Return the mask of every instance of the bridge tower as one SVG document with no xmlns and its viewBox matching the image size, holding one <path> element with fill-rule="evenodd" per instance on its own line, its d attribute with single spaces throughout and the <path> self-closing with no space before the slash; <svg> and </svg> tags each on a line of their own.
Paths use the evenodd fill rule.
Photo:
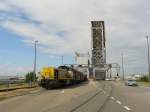
<svg viewBox="0 0 150 112">
<path fill-rule="evenodd" d="M 93 73 L 96 79 L 105 79 L 106 77 L 106 72 L 105 68 L 106 62 L 106 50 L 105 43 L 106 39 L 105 38 L 105 30 L 104 21 L 91 21 L 91 25 L 92 41 L 92 63 Z"/>
</svg>

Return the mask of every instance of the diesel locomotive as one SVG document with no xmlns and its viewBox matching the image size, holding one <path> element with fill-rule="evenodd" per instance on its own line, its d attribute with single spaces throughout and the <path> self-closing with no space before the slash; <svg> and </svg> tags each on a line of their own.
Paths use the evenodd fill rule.
<svg viewBox="0 0 150 112">
<path fill-rule="evenodd" d="M 74 84 L 76 84 L 84 81 L 87 80 L 87 76 L 81 72 L 77 70 L 72 67 L 64 66 L 59 66 L 58 68 L 50 67 L 44 67 L 41 71 L 40 73 L 41 77 L 40 84 L 43 88 L 48 89 L 53 88 L 57 88 L 63 86 Z"/>
</svg>

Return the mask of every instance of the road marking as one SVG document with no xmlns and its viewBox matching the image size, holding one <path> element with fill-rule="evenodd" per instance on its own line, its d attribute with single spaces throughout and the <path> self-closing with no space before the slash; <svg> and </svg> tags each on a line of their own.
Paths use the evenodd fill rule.
<svg viewBox="0 0 150 112">
<path fill-rule="evenodd" d="M 145 92 L 144 94 L 150 95 L 150 92 Z"/>
<path fill-rule="evenodd" d="M 110 98 L 113 100 L 115 100 L 115 98 L 113 97 Z"/>
<path fill-rule="evenodd" d="M 142 88 L 149 89 L 150 87 L 143 86 L 139 86 Z"/>
<path fill-rule="evenodd" d="M 62 90 L 61 93 L 64 93 L 66 91 Z"/>
<path fill-rule="evenodd" d="M 103 91 L 104 94 L 107 92 Z"/>
<path fill-rule="evenodd" d="M 124 107 L 125 109 L 129 111 L 131 110 L 129 107 L 125 106 Z"/>
<path fill-rule="evenodd" d="M 121 104 L 119 105 L 123 104 L 121 102 L 117 100 L 116 103 Z"/>
<path fill-rule="evenodd" d="M 41 90 L 35 90 L 33 91 L 28 92 L 30 93 L 36 93 L 40 91 Z"/>
</svg>

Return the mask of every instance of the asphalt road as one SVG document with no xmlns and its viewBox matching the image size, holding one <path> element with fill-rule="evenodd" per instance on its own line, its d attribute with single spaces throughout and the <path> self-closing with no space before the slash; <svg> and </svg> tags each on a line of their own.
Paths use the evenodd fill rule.
<svg viewBox="0 0 150 112">
<path fill-rule="evenodd" d="M 124 86 L 124 84 L 119 82 L 103 81 L 98 82 L 96 81 L 91 81 L 85 83 L 74 86 L 69 87 L 55 90 L 48 90 L 41 89 L 34 91 L 27 95 L 19 96 L 5 100 L 0 102 L 0 112 L 149 112 L 150 110 L 150 88 L 140 87 L 128 87 Z"/>
</svg>

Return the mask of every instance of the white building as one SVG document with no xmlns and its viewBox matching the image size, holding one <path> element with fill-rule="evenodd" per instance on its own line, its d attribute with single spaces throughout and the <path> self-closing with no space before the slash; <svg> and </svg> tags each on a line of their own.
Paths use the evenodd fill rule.
<svg viewBox="0 0 150 112">
<path fill-rule="evenodd" d="M 75 60 L 76 64 L 81 65 L 86 65 L 90 64 L 90 56 L 89 52 L 85 53 L 81 53 L 75 52 Z"/>
</svg>

